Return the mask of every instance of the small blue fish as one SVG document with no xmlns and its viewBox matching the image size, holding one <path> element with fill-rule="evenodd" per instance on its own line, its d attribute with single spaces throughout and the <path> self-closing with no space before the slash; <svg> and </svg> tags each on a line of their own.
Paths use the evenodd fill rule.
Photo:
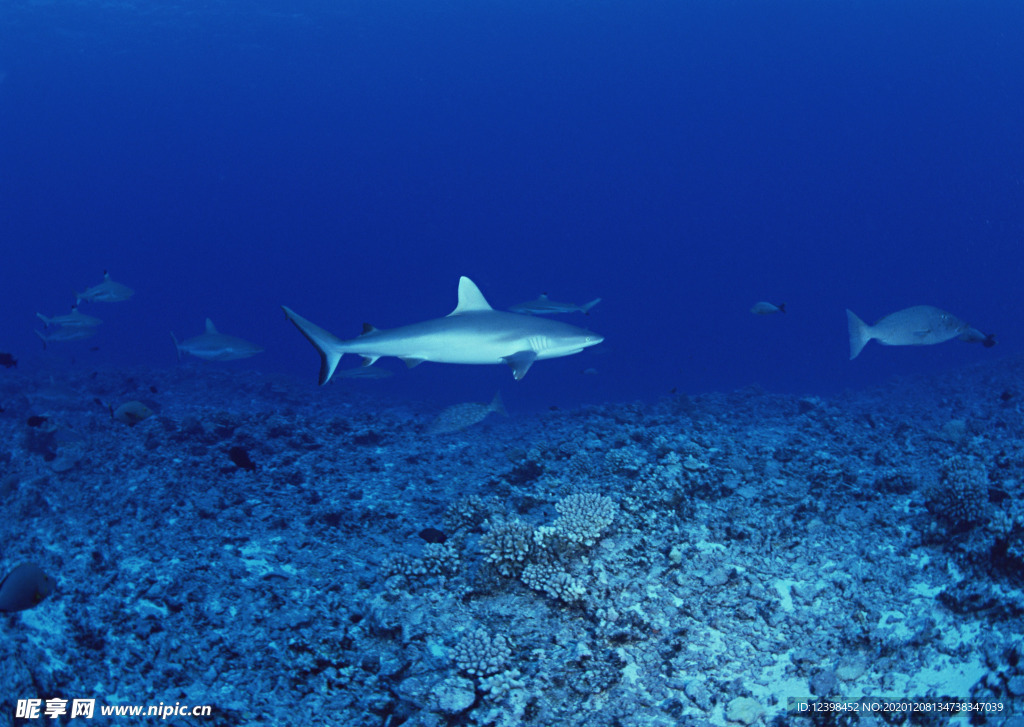
<svg viewBox="0 0 1024 727">
<path fill-rule="evenodd" d="M 55 590 L 56 583 L 54 579 L 33 563 L 24 563 L 17 566 L 8 573 L 0 583 L 0 611 L 11 612 L 29 609 L 37 605 Z"/>
</svg>

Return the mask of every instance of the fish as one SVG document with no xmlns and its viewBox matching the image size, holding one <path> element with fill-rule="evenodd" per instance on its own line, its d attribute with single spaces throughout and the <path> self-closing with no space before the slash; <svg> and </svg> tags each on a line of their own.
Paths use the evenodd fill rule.
<svg viewBox="0 0 1024 727">
<path fill-rule="evenodd" d="M 244 359 L 263 352 L 263 348 L 238 337 L 220 333 L 211 320 L 206 318 L 204 333 L 179 342 L 172 331 L 171 335 L 180 361 L 182 353 L 187 353 L 204 360 L 222 361 Z"/>
<path fill-rule="evenodd" d="M 99 284 L 91 287 L 80 293 L 76 293 L 76 304 L 80 303 L 84 300 L 92 302 L 118 302 L 126 300 L 134 294 L 133 290 L 122 284 L 116 282 L 111 279 L 108 271 L 104 270 L 104 280 Z"/>
<path fill-rule="evenodd" d="M 885 345 L 901 346 L 906 345 L 933 345 L 957 338 L 972 340 L 973 332 L 987 340 L 983 334 L 952 314 L 932 306 L 920 305 L 900 310 L 884 317 L 872 326 L 866 324 L 848 308 L 847 313 L 851 360 L 857 357 L 865 345 L 871 340 L 876 340 Z"/>
<path fill-rule="evenodd" d="M 0 366 L 4 366 L 6 368 L 17 367 L 17 360 L 12 354 L 5 352 L 0 352 Z"/>
<path fill-rule="evenodd" d="M 285 316 L 317 350 L 321 360 L 319 382 L 322 386 L 329 381 L 343 355 L 351 353 L 363 356 L 363 366 L 370 366 L 382 356 L 397 356 L 410 368 L 424 361 L 458 364 L 507 364 L 511 369 L 515 380 L 521 380 L 535 361 L 572 355 L 604 341 L 602 336 L 585 329 L 555 321 L 493 309 L 475 284 L 464 275 L 459 282 L 457 307 L 447 316 L 386 330 L 364 324 L 363 333 L 355 339 L 343 340 L 299 315 L 286 306 L 282 306 Z"/>
<path fill-rule="evenodd" d="M 508 415 L 500 396 L 500 392 L 497 392 L 489 404 L 473 402 L 454 405 L 443 410 L 432 423 L 426 433 L 430 435 L 438 435 L 456 432 L 483 421 L 492 412 L 500 414 L 507 417 Z"/>
<path fill-rule="evenodd" d="M 756 315 L 767 315 L 779 313 L 786 314 L 786 304 L 784 303 L 775 304 L 763 301 L 761 301 L 754 304 L 754 305 L 750 310 L 750 312 Z"/>
<path fill-rule="evenodd" d="M 518 304 L 508 308 L 514 313 L 534 315 L 542 315 L 579 312 L 589 315 L 589 310 L 601 302 L 601 298 L 597 298 L 581 306 L 576 304 L 559 302 L 549 299 L 546 293 L 542 293 L 536 299 Z"/>
<path fill-rule="evenodd" d="M 0 582 L 0 611 L 11 612 L 29 609 L 37 605 L 55 591 L 56 581 L 38 566 L 32 563 L 22 563 L 11 570 Z"/>
<path fill-rule="evenodd" d="M 71 307 L 71 313 L 52 317 L 43 316 L 40 312 L 36 314 L 46 327 L 55 326 L 81 326 L 92 327 L 100 325 L 102 321 L 101 319 L 81 313 L 78 309 L 78 304 Z"/>
<path fill-rule="evenodd" d="M 92 337 L 96 334 L 97 330 L 95 326 L 62 326 L 45 333 L 35 329 L 36 335 L 40 338 L 45 349 L 49 342 L 63 342 L 81 340 Z"/>
<path fill-rule="evenodd" d="M 112 419 L 125 424 L 131 427 L 148 418 L 154 415 L 154 411 L 146 404 L 137 400 L 134 400 L 123 403 L 115 409 L 111 404 L 110 410 Z"/>
</svg>

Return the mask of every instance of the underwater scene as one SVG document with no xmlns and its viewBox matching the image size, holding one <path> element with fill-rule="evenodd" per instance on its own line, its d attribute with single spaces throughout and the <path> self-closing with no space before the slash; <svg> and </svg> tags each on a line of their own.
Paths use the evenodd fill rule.
<svg viewBox="0 0 1024 727">
<path fill-rule="evenodd" d="M 0 0 L 0 725 L 73 724 L 410 727 L 1024 726 L 1024 2 L 992 0 Z"/>
</svg>

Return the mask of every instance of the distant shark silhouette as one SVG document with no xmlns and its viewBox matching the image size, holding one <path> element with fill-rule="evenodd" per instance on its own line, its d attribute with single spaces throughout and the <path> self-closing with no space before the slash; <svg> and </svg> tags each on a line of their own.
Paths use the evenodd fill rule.
<svg viewBox="0 0 1024 727">
<path fill-rule="evenodd" d="M 225 361 L 247 358 L 262 352 L 262 348 L 241 338 L 220 333 L 211 320 L 207 317 L 204 333 L 185 340 L 179 343 L 172 331 L 171 336 L 174 342 L 179 361 L 183 352 L 205 360 Z"/>
<path fill-rule="evenodd" d="M 546 293 L 542 293 L 536 299 L 515 305 L 509 308 L 510 311 L 523 314 L 542 315 L 581 312 L 588 315 L 591 308 L 601 302 L 602 298 L 596 298 L 588 303 L 581 305 L 551 300 Z"/>
<path fill-rule="evenodd" d="M 80 327 L 93 327 L 101 324 L 102 320 L 93 316 L 82 314 L 78 309 L 77 303 L 72 308 L 69 314 L 55 316 L 49 318 L 39 313 L 36 314 L 46 327 L 55 326 Z"/>
<path fill-rule="evenodd" d="M 318 382 L 322 385 L 329 381 L 343 355 L 350 353 L 362 356 L 367 367 L 383 356 L 396 356 L 412 367 L 424 361 L 461 364 L 508 364 L 516 380 L 522 379 L 534 361 L 571 355 L 602 342 L 602 336 L 572 325 L 532 316 L 493 310 L 472 280 L 463 276 L 459 280 L 458 305 L 448 316 L 381 331 L 365 323 L 362 335 L 352 340 L 342 340 L 283 306 L 284 314 L 316 348 L 322 358 Z"/>
<path fill-rule="evenodd" d="M 76 305 L 82 302 L 83 300 L 93 302 L 120 302 L 128 299 L 134 294 L 133 290 L 122 284 L 116 282 L 111 279 L 109 273 L 105 269 L 104 274 L 104 280 L 100 284 L 93 286 L 82 292 L 76 294 Z"/>
</svg>

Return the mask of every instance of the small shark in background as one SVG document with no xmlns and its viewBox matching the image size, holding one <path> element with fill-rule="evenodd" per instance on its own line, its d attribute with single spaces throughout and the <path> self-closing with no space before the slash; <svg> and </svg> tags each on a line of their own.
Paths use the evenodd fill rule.
<svg viewBox="0 0 1024 727">
<path fill-rule="evenodd" d="M 243 359 L 256 355 L 265 349 L 243 339 L 218 332 L 210 318 L 206 319 L 204 333 L 185 340 L 179 343 L 176 337 L 171 333 L 179 359 L 184 352 L 205 360 L 223 361 Z"/>
<path fill-rule="evenodd" d="M 45 333 L 38 330 L 34 331 L 42 342 L 45 350 L 48 343 L 57 342 L 64 342 L 82 340 L 89 338 L 95 335 L 97 331 L 97 326 L 62 326 Z"/>
<path fill-rule="evenodd" d="M 36 314 L 46 327 L 55 326 L 84 327 L 94 327 L 101 324 L 102 320 L 93 316 L 82 314 L 78 309 L 77 304 L 72 307 L 70 314 L 48 317 L 44 316 L 40 313 Z"/>
<path fill-rule="evenodd" d="M 459 283 L 457 306 L 448 316 L 381 331 L 365 323 L 362 335 L 354 339 L 342 340 L 283 306 L 286 316 L 318 351 L 321 359 L 319 381 L 321 385 L 329 381 L 344 353 L 363 356 L 364 366 L 372 365 L 381 356 L 394 356 L 403 360 L 410 368 L 424 361 L 460 364 L 508 364 L 516 380 L 522 379 L 534 361 L 571 355 L 602 342 L 602 336 L 572 325 L 526 315 L 494 310 L 471 279 L 462 276 Z"/>
<path fill-rule="evenodd" d="M 427 431 L 427 435 L 437 435 L 451 433 L 467 428 L 482 421 L 493 412 L 508 417 L 499 392 L 497 392 L 489 404 L 472 402 L 454 405 L 443 410 L 432 423 Z"/>
<path fill-rule="evenodd" d="M 116 282 L 111 279 L 108 271 L 104 271 L 104 280 L 99 284 L 91 287 L 80 293 L 76 293 L 76 304 L 82 302 L 83 300 L 93 302 L 118 302 L 126 300 L 134 294 L 133 290 L 122 284 Z"/>
<path fill-rule="evenodd" d="M 581 306 L 576 304 L 559 302 L 549 299 L 546 293 L 542 293 L 535 299 L 512 306 L 508 309 L 515 313 L 533 315 L 543 315 L 580 312 L 589 315 L 589 310 L 601 302 L 601 298 L 597 298 Z"/>
<path fill-rule="evenodd" d="M 933 345 L 957 338 L 969 342 L 981 342 L 987 348 L 996 344 L 994 336 L 985 334 L 953 315 L 932 306 L 921 305 L 900 310 L 884 317 L 872 326 L 866 324 L 850 310 L 846 309 L 848 324 L 851 360 L 857 357 L 865 345 L 871 340 L 876 340 L 885 345 L 899 346 L 906 345 Z"/>
</svg>

